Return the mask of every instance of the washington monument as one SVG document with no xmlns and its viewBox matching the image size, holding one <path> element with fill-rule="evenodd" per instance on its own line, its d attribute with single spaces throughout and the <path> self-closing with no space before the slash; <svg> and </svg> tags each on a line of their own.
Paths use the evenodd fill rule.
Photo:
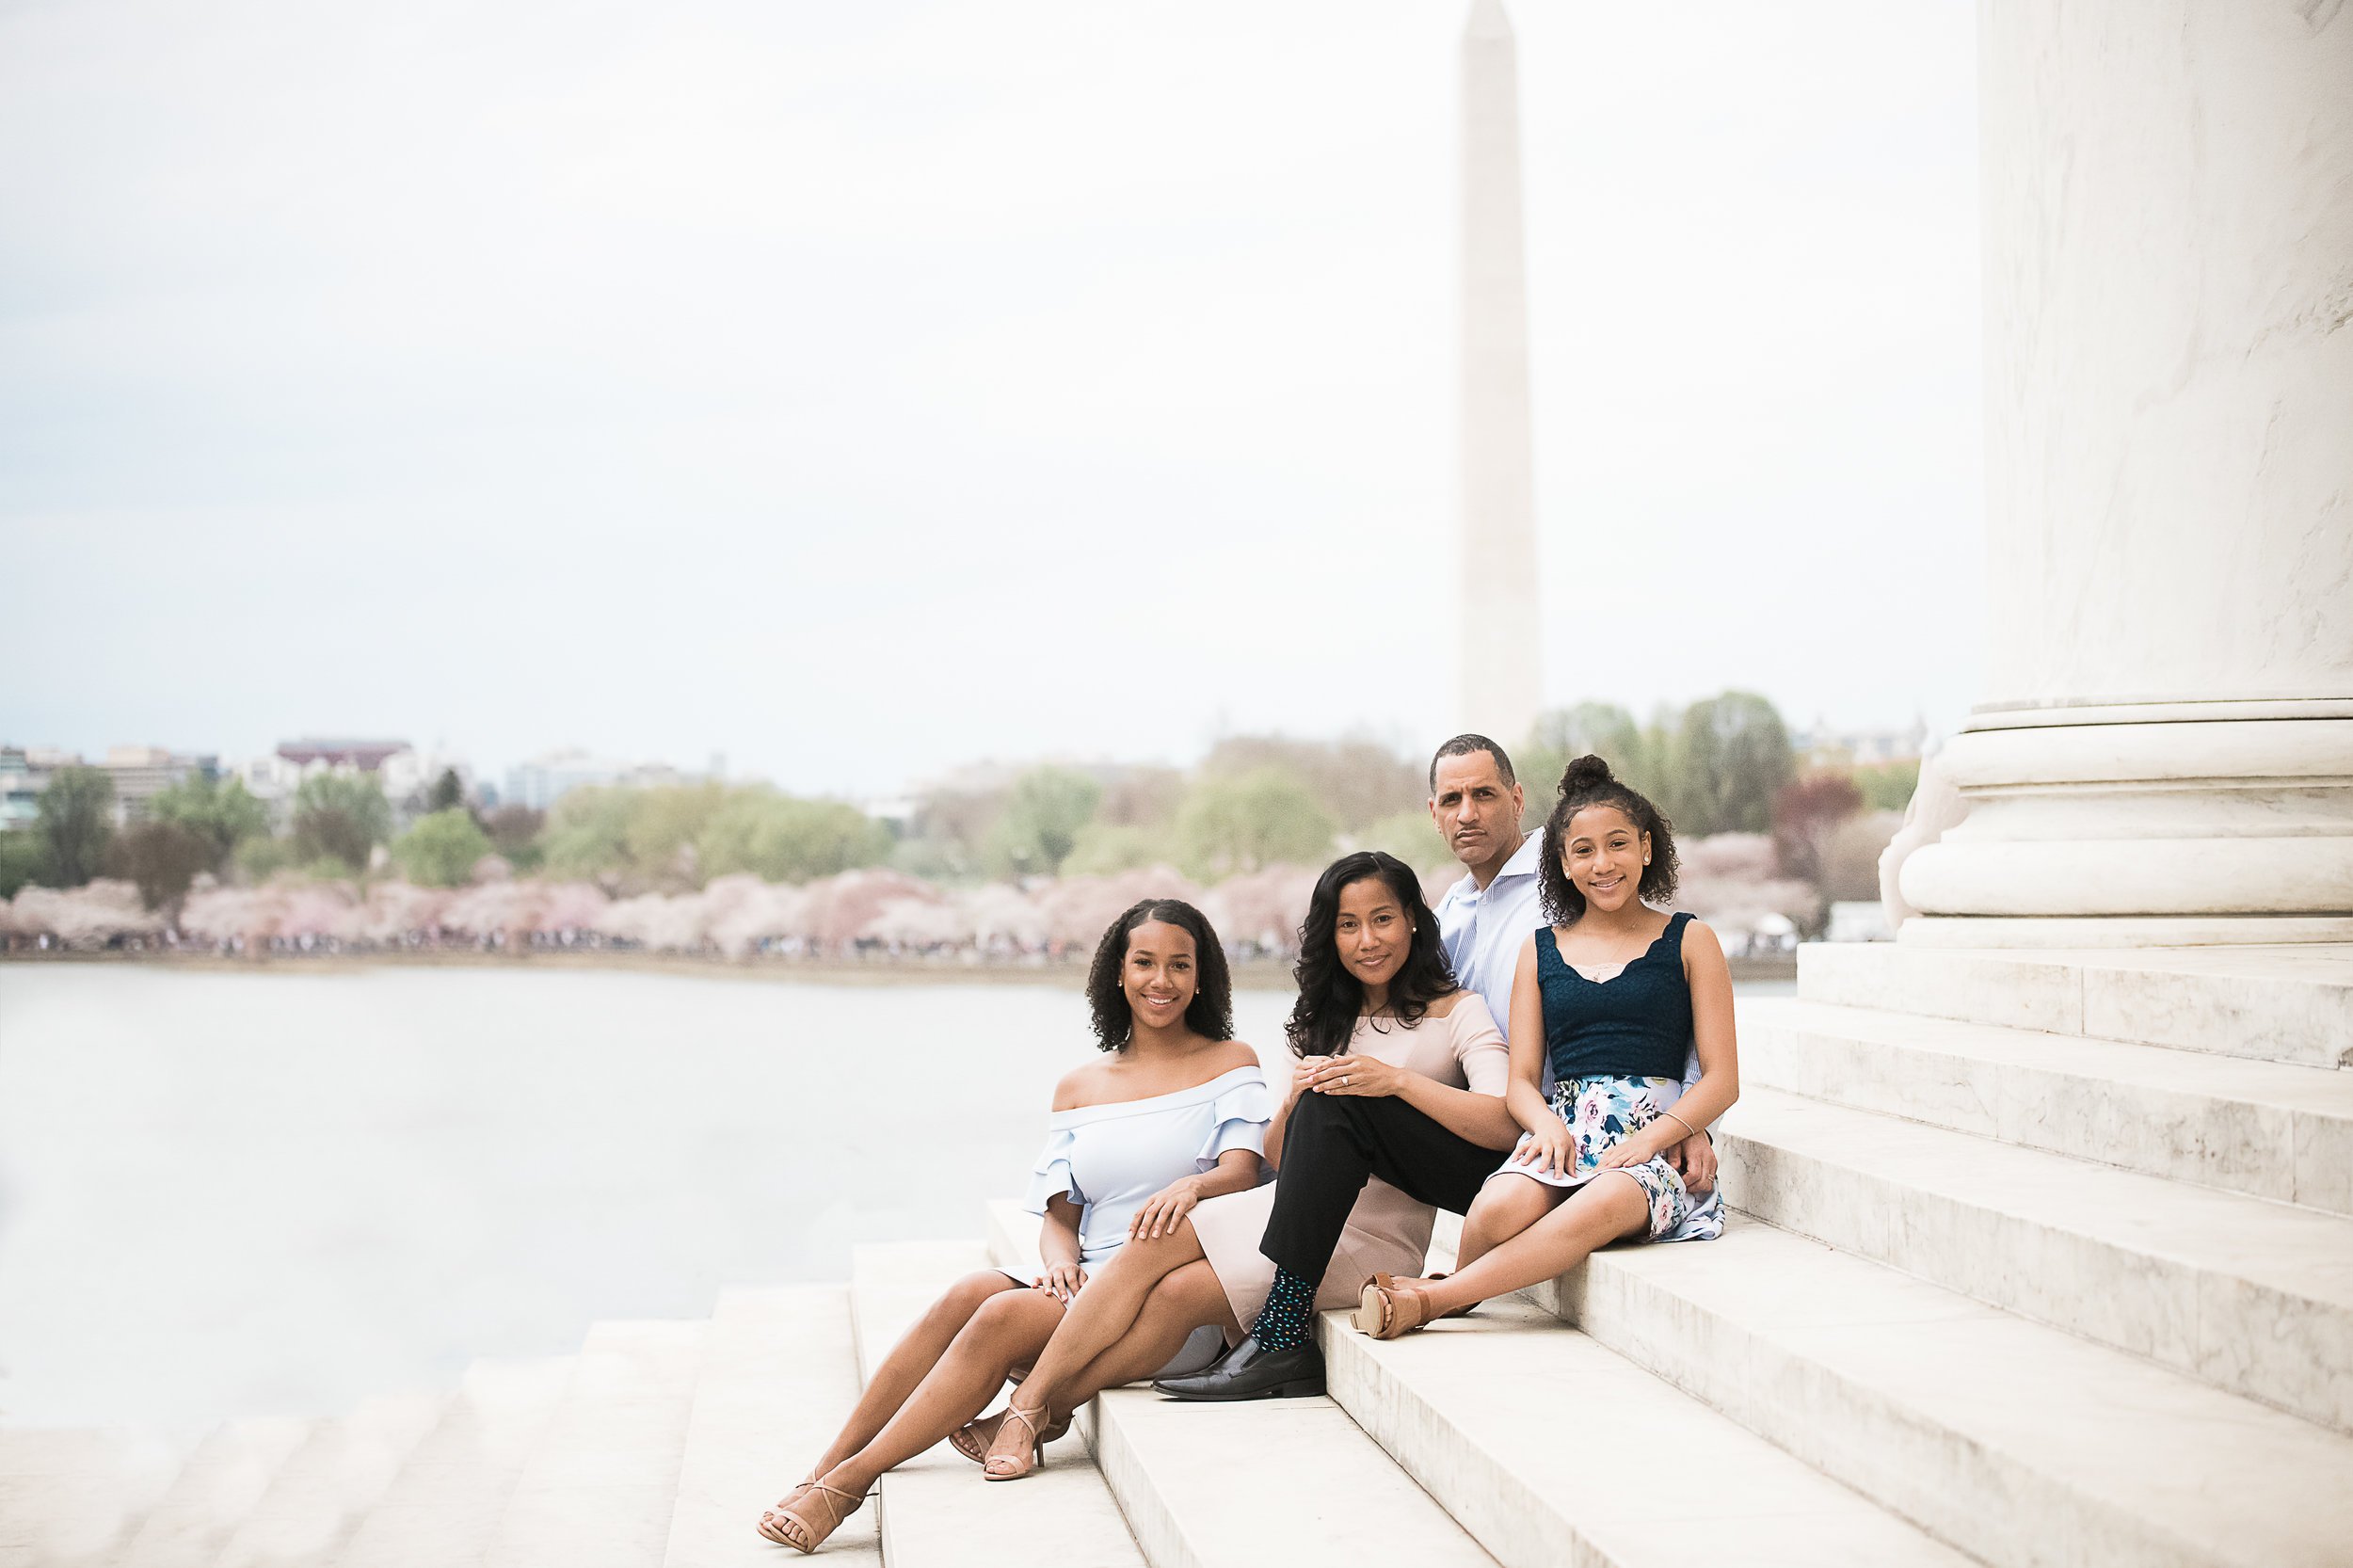
<svg viewBox="0 0 2353 1568">
<path fill-rule="evenodd" d="M 1462 41 L 1461 269 L 1459 458 L 1461 474 L 1460 584 L 1462 627 L 1459 726 L 1489 734 L 1510 748 L 1526 741 L 1542 701 L 1542 652 L 1533 495 L 1532 447 L 1514 36 L 1499 0 L 1474 0 Z"/>
</svg>

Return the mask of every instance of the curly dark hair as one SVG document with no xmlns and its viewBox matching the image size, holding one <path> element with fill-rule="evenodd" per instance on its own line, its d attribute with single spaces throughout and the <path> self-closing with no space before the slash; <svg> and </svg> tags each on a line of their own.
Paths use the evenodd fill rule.
<svg viewBox="0 0 2353 1568">
<path fill-rule="evenodd" d="M 1384 852 L 1367 851 L 1344 856 L 1326 869 L 1317 882 L 1300 935 L 1300 954 L 1294 971 L 1300 993 L 1286 1028 L 1289 1046 L 1297 1056 L 1344 1054 L 1363 1006 L 1364 987 L 1339 958 L 1336 929 L 1341 892 L 1348 885 L 1376 877 L 1387 885 L 1414 926 L 1408 956 L 1389 985 L 1389 1002 L 1398 1021 L 1408 1028 L 1421 1020 L 1434 1001 L 1458 988 L 1440 941 L 1437 920 L 1423 899 L 1417 877 L 1402 861 Z"/>
<path fill-rule="evenodd" d="M 1651 841 L 1650 860 L 1638 882 L 1637 894 L 1645 904 L 1659 904 L 1673 897 L 1680 868 L 1669 821 L 1650 800 L 1617 778 L 1605 760 L 1590 753 L 1568 763 L 1559 785 L 1559 796 L 1545 825 L 1540 875 L 1541 897 L 1545 914 L 1556 925 L 1571 925 L 1584 913 L 1586 902 L 1566 872 L 1562 854 L 1569 824 L 1578 811 L 1594 805 L 1613 806 L 1625 813 Z"/>
<path fill-rule="evenodd" d="M 1130 906 L 1107 928 L 1095 952 L 1088 973 L 1086 989 L 1099 1048 L 1107 1051 L 1124 1048 L 1133 1037 L 1133 1015 L 1125 994 L 1122 976 L 1130 934 L 1143 924 L 1156 921 L 1177 927 L 1193 936 L 1196 952 L 1196 991 L 1184 1016 L 1186 1025 L 1199 1034 L 1217 1042 L 1231 1038 L 1233 1032 L 1230 970 L 1220 940 L 1208 920 L 1193 905 L 1176 899 L 1145 899 Z"/>
</svg>

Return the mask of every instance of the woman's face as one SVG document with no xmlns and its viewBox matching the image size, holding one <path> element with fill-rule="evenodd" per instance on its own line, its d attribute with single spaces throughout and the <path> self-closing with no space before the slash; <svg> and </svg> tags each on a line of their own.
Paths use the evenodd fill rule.
<svg viewBox="0 0 2353 1568">
<path fill-rule="evenodd" d="M 1197 990 L 1197 956 L 1193 936 L 1178 926 L 1149 920 L 1129 932 L 1122 977 L 1123 991 L 1138 1026 L 1170 1028 L 1182 1018 Z"/>
<path fill-rule="evenodd" d="M 1597 804 L 1576 811 L 1566 827 L 1561 850 L 1564 872 L 1591 908 L 1608 913 L 1623 909 L 1634 903 L 1649 850 L 1649 840 L 1624 810 L 1616 806 Z"/>
<path fill-rule="evenodd" d="M 1345 885 L 1339 894 L 1335 934 L 1340 962 L 1358 982 L 1366 986 L 1385 985 L 1401 970 L 1410 952 L 1413 932 L 1412 920 L 1385 878 L 1369 875 Z"/>
</svg>

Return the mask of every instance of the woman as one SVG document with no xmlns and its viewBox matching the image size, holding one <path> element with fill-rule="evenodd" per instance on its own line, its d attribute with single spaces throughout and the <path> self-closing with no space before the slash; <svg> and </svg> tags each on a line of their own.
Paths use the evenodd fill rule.
<svg viewBox="0 0 2353 1568">
<path fill-rule="evenodd" d="M 1391 855 L 1362 852 L 1340 858 L 1319 878 L 1301 934 L 1300 993 L 1286 1032 L 1299 1064 L 1265 1149 L 1270 1163 L 1281 1164 L 1285 1128 L 1304 1096 L 1395 1097 L 1455 1134 L 1500 1153 L 1517 1129 L 1503 1100 L 1508 1052 L 1482 1000 L 1455 986 L 1414 872 Z M 1369 1269 L 1417 1266 L 1426 1252 L 1433 1210 L 1385 1183 L 1373 1182 L 1355 1200 L 1332 1264 L 1318 1284 L 1288 1288 L 1259 1245 L 1277 1194 L 1268 1186 L 1209 1202 L 1140 1238 L 1111 1262 L 1062 1322 L 993 1433 L 985 1468 L 990 1480 L 1016 1480 L 1034 1467 L 1038 1430 L 1105 1387 L 1148 1374 L 1195 1323 L 1218 1323 L 1229 1336 L 1312 1305 L 1345 1305 Z"/>
<path fill-rule="evenodd" d="M 1355 1326 L 1377 1338 L 1393 1338 L 1469 1305 L 1560 1275 L 1604 1244 L 1622 1239 L 1712 1239 L 1722 1231 L 1721 1192 L 1695 1200 L 1666 1154 L 1735 1103 L 1738 1090 L 1732 985 L 1721 947 L 1709 928 L 1688 914 L 1669 916 L 1651 906 L 1673 896 L 1677 868 L 1670 824 L 1647 799 L 1614 777 L 1604 760 L 1587 755 L 1568 764 L 1544 833 L 1543 899 L 1553 923 L 1524 945 L 1513 982 L 1509 1104 L 1525 1135 L 1476 1200 L 1466 1219 L 1458 1269 L 1446 1278 L 1400 1280 L 1378 1273 L 1362 1288 Z M 1701 1076 L 1686 1090 L 1680 1080 L 1688 1043 L 1697 1049 Z M 1556 1085 L 1548 1104 L 1537 1085 L 1547 1060 Z"/>
<path fill-rule="evenodd" d="M 1201 1200 L 1254 1187 L 1262 1177 L 1261 1151 L 1273 1101 L 1254 1049 L 1231 1038 L 1230 978 L 1219 940 L 1200 912 L 1177 900 L 1146 900 L 1129 908 L 1107 930 L 1095 953 L 1087 986 L 1097 1042 L 1108 1057 L 1069 1073 L 1056 1088 L 1048 1144 L 1033 1174 L 1029 1207 L 1045 1217 L 1039 1247 L 1046 1272 L 1029 1280 L 991 1270 L 963 1278 L 925 1313 L 879 1367 L 840 1433 L 800 1486 L 760 1518 L 762 1536 L 809 1553 L 856 1510 L 878 1476 L 960 1429 L 986 1406 L 1012 1370 L 1034 1359 L 1072 1303 L 1086 1300 L 1091 1275 L 1133 1236 L 1179 1223 Z"/>
</svg>

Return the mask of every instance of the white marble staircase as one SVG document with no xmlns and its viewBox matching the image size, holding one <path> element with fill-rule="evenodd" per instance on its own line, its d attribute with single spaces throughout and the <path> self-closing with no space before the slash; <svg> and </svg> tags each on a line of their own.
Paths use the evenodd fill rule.
<svg viewBox="0 0 2353 1568">
<path fill-rule="evenodd" d="M 1559 1280 L 1387 1345 L 1325 1318 L 1329 1398 L 1231 1406 L 1183 1406 L 1131 1388 L 1100 1399 L 1030 1481 L 993 1486 L 944 1445 L 898 1470 L 824 1548 L 831 1560 L 930 1568 L 1034 1564 L 1207 1568 L 1285 1560 L 1685 1568 L 1689 1563 L 2308 1566 L 2353 1561 L 2353 955 L 2344 952 L 2028 954 L 1807 949 L 1799 1000 L 1742 1005 L 1745 1096 L 1719 1131 L 1735 1224 L 1715 1244 L 1609 1249 Z M 214 1432 L 184 1460 L 131 1434 L 0 1430 L 0 1568 L 712 1568 L 787 1560 L 750 1527 L 831 1436 L 865 1374 L 918 1311 L 961 1272 L 1032 1253 L 1035 1221 L 994 1204 L 982 1240 L 859 1248 L 849 1284 L 727 1290 L 706 1321 L 597 1324 L 573 1357 L 475 1366 L 453 1390 L 375 1399 L 334 1421 L 249 1421 Z"/>
</svg>

